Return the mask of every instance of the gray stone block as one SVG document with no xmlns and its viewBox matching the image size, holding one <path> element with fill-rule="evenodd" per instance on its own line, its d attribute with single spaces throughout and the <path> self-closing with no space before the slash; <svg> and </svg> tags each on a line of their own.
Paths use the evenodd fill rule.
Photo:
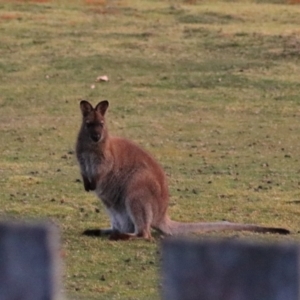
<svg viewBox="0 0 300 300">
<path fill-rule="evenodd" d="M 46 224 L 11 223 L 0 223 L 0 300 L 54 300 L 61 299 L 60 288 L 60 282 L 59 243 L 58 233 L 54 227 Z"/>
<path fill-rule="evenodd" d="M 168 239 L 163 242 L 162 248 L 163 258 L 162 266 L 163 284 L 163 300 L 174 300 L 299 300 L 299 246 L 292 244 L 256 244 L 247 242 L 225 241 L 194 241 L 183 239 Z"/>
</svg>

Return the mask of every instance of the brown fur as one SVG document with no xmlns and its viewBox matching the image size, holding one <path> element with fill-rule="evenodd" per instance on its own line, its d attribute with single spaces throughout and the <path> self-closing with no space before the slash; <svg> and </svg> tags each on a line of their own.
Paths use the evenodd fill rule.
<svg viewBox="0 0 300 300">
<path fill-rule="evenodd" d="M 87 230 L 84 234 L 91 235 L 110 235 L 110 239 L 128 239 L 134 237 L 140 237 L 151 240 L 151 227 L 167 235 L 184 234 L 191 232 L 201 232 L 231 230 L 236 231 L 243 230 L 259 232 L 268 232 L 286 234 L 290 232 L 285 229 L 264 227 L 248 224 L 239 224 L 226 222 L 206 223 L 181 223 L 170 220 L 167 213 L 169 198 L 169 192 L 166 177 L 162 168 L 150 154 L 134 143 L 124 138 L 114 137 L 109 135 L 105 121 L 105 114 L 108 107 L 108 101 L 101 101 L 94 109 L 89 102 L 83 100 L 80 104 L 83 120 L 78 136 L 76 151 L 77 157 L 80 167 L 84 185 L 85 191 L 94 191 L 104 204 L 111 219 L 111 229 Z"/>
</svg>

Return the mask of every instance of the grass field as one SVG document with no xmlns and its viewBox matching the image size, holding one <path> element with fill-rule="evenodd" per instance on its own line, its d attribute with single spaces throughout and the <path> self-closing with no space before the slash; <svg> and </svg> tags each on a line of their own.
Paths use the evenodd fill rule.
<svg viewBox="0 0 300 300">
<path fill-rule="evenodd" d="M 225 220 L 286 227 L 293 232 L 290 236 L 232 233 L 203 235 L 254 239 L 265 241 L 300 241 L 300 164 L 299 160 L 300 138 L 300 6 L 278 0 L 202 1 L 127 0 L 103 1 L 8 1 L 0 0 L 0 216 L 4 218 L 53 220 L 61 230 L 63 247 L 66 253 L 64 282 L 68 299 L 159 299 L 160 240 L 150 243 L 142 240 L 129 242 L 111 242 L 106 239 L 82 237 L 81 232 L 87 228 L 106 227 L 110 224 L 102 205 L 93 194 L 84 192 L 74 154 L 74 146 L 81 119 L 79 108 L 79 99 L 87 99 L 95 104 L 104 99 L 111 101 L 108 116 L 110 132 L 134 140 L 154 154 L 168 173 L 171 196 L 170 214 L 174 220 L 191 221 L 206 221 Z M 94 81 L 100 75 L 107 75 L 110 81 L 100 83 Z"/>
</svg>

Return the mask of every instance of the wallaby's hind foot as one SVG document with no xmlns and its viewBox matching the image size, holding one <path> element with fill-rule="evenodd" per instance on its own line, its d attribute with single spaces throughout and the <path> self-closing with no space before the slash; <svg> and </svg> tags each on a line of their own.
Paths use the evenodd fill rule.
<svg viewBox="0 0 300 300">
<path fill-rule="evenodd" d="M 133 237 L 129 234 L 125 233 L 121 233 L 117 231 L 113 231 L 109 236 L 109 240 L 114 241 L 125 240 L 129 240 Z"/>
<path fill-rule="evenodd" d="M 110 228 L 106 229 L 88 229 L 83 232 L 82 235 L 93 237 L 98 237 L 105 236 L 110 238 L 108 239 L 114 241 L 123 240 L 142 239 L 152 241 L 153 239 L 150 232 L 142 232 L 138 234 L 132 233 L 124 233 L 117 231 L 119 230 L 114 230 Z"/>
<path fill-rule="evenodd" d="M 109 237 L 109 240 L 115 240 L 113 241 L 122 240 L 127 240 L 131 239 L 132 236 L 130 234 L 124 233 L 120 233 L 119 231 L 111 229 L 86 229 L 82 234 L 86 236 L 95 237 L 100 237 L 102 236 Z"/>
<path fill-rule="evenodd" d="M 137 234 L 133 233 L 122 233 L 118 231 L 114 231 L 110 234 L 109 239 L 110 240 L 116 241 L 121 240 L 127 240 L 140 239 L 144 239 L 150 241 L 154 240 L 153 239 L 150 233 L 151 232 L 145 232 Z"/>
<path fill-rule="evenodd" d="M 103 236 L 110 236 L 112 234 L 113 230 L 109 228 L 107 229 L 87 229 L 81 234 L 83 235 L 96 237 Z"/>
</svg>

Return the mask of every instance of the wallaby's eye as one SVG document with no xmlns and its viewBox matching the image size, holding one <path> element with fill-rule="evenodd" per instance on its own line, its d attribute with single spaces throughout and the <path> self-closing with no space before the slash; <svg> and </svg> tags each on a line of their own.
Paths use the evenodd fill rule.
<svg viewBox="0 0 300 300">
<path fill-rule="evenodd" d="M 94 125 L 97 127 L 101 127 L 102 128 L 104 124 L 104 122 L 102 121 Z"/>
<path fill-rule="evenodd" d="M 85 124 L 87 128 L 88 126 L 88 128 L 92 126 L 93 125 L 91 121 L 86 121 Z"/>
</svg>

